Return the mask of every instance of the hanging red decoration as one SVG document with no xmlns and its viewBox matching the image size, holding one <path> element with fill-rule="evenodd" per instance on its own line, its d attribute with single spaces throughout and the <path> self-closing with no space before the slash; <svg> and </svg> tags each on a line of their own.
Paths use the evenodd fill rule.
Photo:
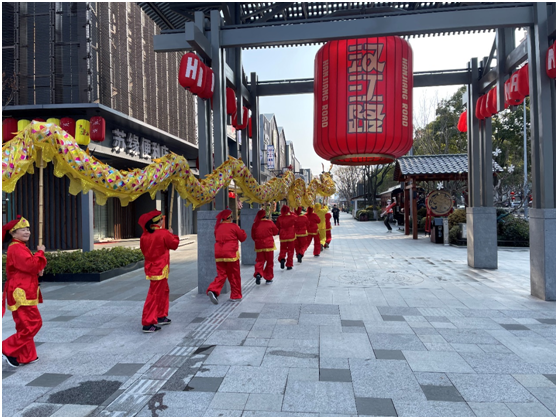
<svg viewBox="0 0 558 419">
<path fill-rule="evenodd" d="M 485 119 L 484 113 L 485 103 L 485 96 L 483 95 L 478 98 L 476 103 L 475 110 L 475 117 L 480 120 Z"/>
<path fill-rule="evenodd" d="M 461 114 L 458 121 L 457 128 L 460 132 L 467 132 L 467 111 L 465 111 L 461 113 Z"/>
<path fill-rule="evenodd" d="M 510 78 L 507 82 L 507 86 L 506 97 L 510 99 L 508 101 L 511 106 L 516 106 L 522 103 L 525 96 L 528 96 L 529 92 L 528 71 L 527 64 L 519 70 L 513 73 Z"/>
<path fill-rule="evenodd" d="M 236 196 L 234 192 L 230 191 L 228 195 L 230 199 L 231 198 L 235 198 Z"/>
<path fill-rule="evenodd" d="M 546 71 L 549 78 L 555 79 L 556 77 L 556 40 L 551 47 L 547 50 L 546 61 Z"/>
<path fill-rule="evenodd" d="M 522 96 L 522 101 L 525 97 L 529 96 L 529 68 L 528 64 L 525 64 L 522 68 L 518 70 L 518 91 L 521 96 Z"/>
<path fill-rule="evenodd" d="M 492 88 L 488 93 L 487 96 L 486 105 L 487 113 L 489 113 L 491 117 L 492 116 L 497 114 L 498 113 L 497 100 L 497 92 L 496 88 Z"/>
<path fill-rule="evenodd" d="M 213 70 L 209 67 L 205 66 L 205 70 L 206 74 L 204 86 L 203 90 L 198 94 L 199 97 L 203 99 L 209 99 L 213 97 L 214 92 L 215 80 L 215 76 Z"/>
<path fill-rule="evenodd" d="M 42 118 L 33 118 L 33 121 L 40 122 L 46 122 L 46 120 Z"/>
<path fill-rule="evenodd" d="M 12 139 L 13 139 L 18 131 L 18 121 L 14 118 L 7 118 L 2 121 L 3 128 L 3 132 L 2 141 L 3 143 Z"/>
<path fill-rule="evenodd" d="M 318 52 L 315 59 L 314 108 L 314 149 L 319 156 L 336 164 L 345 165 L 367 165 L 388 163 L 408 152 L 412 146 L 412 91 L 413 87 L 412 52 L 410 45 L 404 39 L 394 36 L 332 41 L 324 45 Z"/>
<path fill-rule="evenodd" d="M 197 95 L 199 96 L 205 89 L 205 85 L 207 81 L 208 72 L 207 71 L 207 66 L 200 61 L 197 76 L 198 76 L 196 81 L 194 85 L 190 87 L 190 90 L 192 94 Z"/>
<path fill-rule="evenodd" d="M 190 89 L 195 86 L 198 80 L 199 76 L 200 69 L 203 64 L 195 53 L 190 52 L 183 55 L 180 65 L 179 72 L 179 82 L 182 87 L 186 89 Z"/>
<path fill-rule="evenodd" d="M 237 117 L 238 112 L 233 115 L 232 120 L 232 125 L 235 129 L 240 130 L 242 130 L 246 128 L 248 123 L 248 110 L 246 107 L 242 107 L 242 120 L 239 124 Z"/>
<path fill-rule="evenodd" d="M 252 138 L 252 120 L 251 116 L 248 120 L 248 137 L 251 138 Z"/>
<path fill-rule="evenodd" d="M 104 118 L 100 116 L 95 116 L 90 119 L 90 137 L 91 141 L 98 142 L 103 142 L 105 139 L 105 133 L 106 123 Z"/>
<path fill-rule="evenodd" d="M 75 120 L 72 119 L 67 117 L 61 118 L 59 126 L 71 136 L 75 138 L 75 134 L 76 124 Z"/>
<path fill-rule="evenodd" d="M 231 88 L 227 87 L 226 90 L 226 110 L 227 114 L 232 115 L 236 114 L 237 108 L 237 100 L 235 91 Z"/>
</svg>

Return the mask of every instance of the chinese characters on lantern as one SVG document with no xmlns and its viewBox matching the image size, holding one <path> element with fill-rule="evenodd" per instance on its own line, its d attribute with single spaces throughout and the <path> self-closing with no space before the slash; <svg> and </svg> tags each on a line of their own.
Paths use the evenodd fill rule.
<svg viewBox="0 0 558 419">
<path fill-rule="evenodd" d="M 348 50 L 348 61 L 349 67 L 347 71 L 348 81 L 347 85 L 348 91 L 347 95 L 348 117 L 348 133 L 383 133 L 384 110 L 383 95 L 378 95 L 376 87 L 378 81 L 382 81 L 385 63 L 379 61 L 383 48 L 382 44 L 364 43 L 366 44 L 349 45 Z"/>
<path fill-rule="evenodd" d="M 127 133 L 119 129 L 115 129 L 111 131 L 113 135 L 112 147 L 112 151 L 118 153 L 125 153 L 133 157 L 139 157 L 146 160 L 152 160 L 160 158 L 169 153 L 168 147 L 147 139 L 131 133 Z"/>
</svg>

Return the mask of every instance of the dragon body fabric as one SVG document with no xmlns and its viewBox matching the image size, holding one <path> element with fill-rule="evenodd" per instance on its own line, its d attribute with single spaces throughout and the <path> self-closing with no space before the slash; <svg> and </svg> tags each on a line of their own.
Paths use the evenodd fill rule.
<svg viewBox="0 0 558 419">
<path fill-rule="evenodd" d="M 243 192 L 242 200 L 250 202 L 265 203 L 287 199 L 290 206 L 295 207 L 313 205 L 317 195 L 330 196 L 335 193 L 335 185 L 329 173 L 322 173 L 319 180 L 313 179 L 307 186 L 302 179 L 296 179 L 291 171 L 287 171 L 281 178 L 274 178 L 262 185 L 258 184 L 242 161 L 231 157 L 203 179 L 197 179 L 191 170 L 185 158 L 173 153 L 168 154 L 141 169 L 125 170 L 118 170 L 102 162 L 80 148 L 72 136 L 54 124 L 34 121 L 12 139 L 2 145 L 2 191 L 9 193 L 13 191 L 18 180 L 26 173 L 34 173 L 34 167 L 40 163 L 40 154 L 45 162 L 52 162 L 54 166 L 54 174 L 58 177 L 66 176 L 71 180 L 69 193 L 76 195 L 80 192 L 86 193 L 93 189 L 98 204 L 104 205 L 107 198 L 114 197 L 119 198 L 123 207 L 145 193 L 149 193 L 153 200 L 157 191 L 167 189 L 171 183 L 182 198 L 197 207 L 211 202 L 219 190 L 228 186 L 232 180 Z"/>
</svg>

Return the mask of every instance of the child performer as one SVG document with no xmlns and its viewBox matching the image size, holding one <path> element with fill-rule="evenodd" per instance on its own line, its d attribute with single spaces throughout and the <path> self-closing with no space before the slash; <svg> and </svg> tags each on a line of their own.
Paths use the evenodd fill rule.
<svg viewBox="0 0 558 419">
<path fill-rule="evenodd" d="M 43 302 L 39 286 L 38 278 L 42 273 L 47 263 L 44 253 L 45 245 L 37 245 L 37 251 L 34 255 L 27 246 L 30 236 L 29 222 L 19 215 L 14 219 L 3 226 L 3 242 L 12 239 L 7 251 L 6 274 L 7 279 L 5 285 L 2 304 L 2 316 L 5 312 L 6 296 L 8 308 L 12 313 L 16 328 L 16 333 L 2 342 L 2 353 L 8 364 L 14 367 L 38 361 L 34 338 L 41 328 L 42 320 L 38 308 L 38 304 Z"/>
<path fill-rule="evenodd" d="M 225 209 L 216 216 L 217 220 L 214 232 L 216 242 L 214 248 L 217 271 L 217 275 L 213 282 L 208 286 L 206 293 L 213 304 L 218 304 L 218 299 L 226 279 L 228 278 L 231 288 L 231 301 L 240 301 L 242 298 L 239 253 L 239 248 L 238 241 L 242 242 L 246 240 L 247 236 L 245 231 L 240 228 L 237 224 L 231 222 L 233 212 L 229 209 Z"/>
<path fill-rule="evenodd" d="M 169 249 L 176 250 L 179 244 L 179 237 L 173 234 L 172 229 L 161 228 L 164 221 L 159 210 L 154 210 L 139 217 L 138 224 L 143 228 L 143 233 L 140 239 L 140 247 L 145 259 L 144 267 L 146 279 L 151 281 L 143 310 L 142 323 L 144 333 L 152 333 L 162 329 L 157 325 L 168 325 L 172 321 L 167 317 L 169 306 L 169 289 L 168 282 L 170 259 Z"/>
<path fill-rule="evenodd" d="M 273 262 L 274 250 L 276 250 L 275 244 L 273 236 L 278 234 L 279 231 L 277 227 L 271 220 L 265 219 L 266 211 L 261 208 L 256 215 L 254 223 L 251 232 L 251 236 L 255 243 L 256 260 L 254 276 L 256 279 L 256 284 L 260 284 L 262 275 L 266 281 L 266 284 L 272 284 L 274 275 L 273 272 Z"/>
<path fill-rule="evenodd" d="M 276 224 L 279 229 L 280 247 L 280 251 L 278 259 L 281 265 L 281 269 L 284 269 L 286 261 L 287 270 L 291 270 L 293 267 L 293 261 L 295 242 L 296 238 L 295 227 L 296 215 L 292 214 L 288 205 L 283 205 L 281 209 L 281 214 L 278 218 Z"/>
</svg>

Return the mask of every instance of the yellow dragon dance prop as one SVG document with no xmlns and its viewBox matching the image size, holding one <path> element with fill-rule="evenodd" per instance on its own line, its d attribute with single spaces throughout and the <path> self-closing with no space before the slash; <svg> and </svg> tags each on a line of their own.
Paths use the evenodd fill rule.
<svg viewBox="0 0 558 419">
<path fill-rule="evenodd" d="M 153 200 L 157 191 L 166 190 L 171 182 L 182 198 L 193 204 L 194 208 L 211 202 L 219 190 L 228 186 L 233 179 L 243 193 L 242 201 L 264 203 L 286 199 L 291 207 L 306 206 L 313 205 L 317 194 L 326 197 L 334 194 L 336 190 L 334 183 L 329 173 L 322 173 L 319 180 L 313 179 L 307 187 L 302 179 L 296 179 L 290 170 L 280 178 L 275 178 L 259 186 L 243 162 L 231 157 L 203 179 L 197 179 L 192 172 L 185 158 L 173 153 L 168 154 L 141 169 L 125 170 L 118 170 L 102 162 L 81 149 L 72 136 L 54 124 L 34 121 L 12 139 L 2 145 L 2 190 L 7 193 L 12 193 L 17 182 L 25 173 L 34 173 L 34 165 L 38 164 L 39 150 L 43 160 L 54 164 L 54 174 L 58 177 L 66 176 L 71 180 L 69 193 L 76 195 L 80 192 L 86 193 L 93 189 L 98 204 L 104 205 L 107 198 L 114 197 L 119 198 L 123 207 L 145 193 L 149 193 Z"/>
</svg>

